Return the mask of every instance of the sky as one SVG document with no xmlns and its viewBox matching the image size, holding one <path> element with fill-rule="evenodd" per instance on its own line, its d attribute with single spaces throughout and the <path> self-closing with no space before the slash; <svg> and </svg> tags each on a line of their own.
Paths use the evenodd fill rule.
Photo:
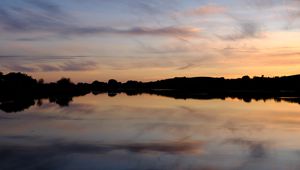
<svg viewBox="0 0 300 170">
<path fill-rule="evenodd" d="M 185 76 L 189 77 L 202 76 L 225 77 L 229 78 L 240 77 L 244 75 L 255 76 L 276 76 L 300 74 L 300 0 L 84 0 L 0 0 L 0 71 L 5 73 L 13 71 L 26 73 L 36 78 L 43 78 L 47 81 L 55 81 L 62 77 L 70 77 L 74 82 L 83 81 L 90 82 L 94 80 L 106 81 L 112 78 L 122 81 L 133 80 L 150 81 L 160 79 Z"/>
</svg>

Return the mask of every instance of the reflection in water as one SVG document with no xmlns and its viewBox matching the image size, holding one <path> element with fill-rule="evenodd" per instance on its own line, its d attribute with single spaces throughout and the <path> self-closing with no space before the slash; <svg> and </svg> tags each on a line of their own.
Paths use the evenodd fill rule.
<svg viewBox="0 0 300 170">
<path fill-rule="evenodd" d="M 30 98 L 20 98 L 7 101 L 0 102 L 0 110 L 4 111 L 8 113 L 15 112 L 20 112 L 25 110 L 36 104 L 36 105 L 40 106 L 44 103 L 41 102 L 41 99 L 38 99 L 36 103 L 36 99 L 32 98 L 28 97 Z M 60 107 L 68 106 L 71 101 L 72 101 L 72 97 L 69 96 L 65 97 L 62 96 L 58 97 L 53 97 L 49 98 L 49 102 L 58 104 Z"/>
<path fill-rule="evenodd" d="M 164 90 L 166 91 L 152 91 L 150 94 L 169 97 L 177 99 L 196 99 L 200 100 L 219 99 L 225 100 L 229 98 L 234 99 L 236 98 L 243 101 L 247 103 L 251 103 L 251 101 L 258 101 L 262 100 L 265 101 L 269 100 L 273 100 L 277 102 L 281 102 L 281 101 L 300 104 L 300 97 L 285 97 L 263 96 L 249 96 L 245 95 L 237 96 L 212 95 L 203 94 L 185 93 L 179 93 L 172 91 Z M 15 112 L 20 112 L 25 110 L 35 105 L 42 106 L 42 99 L 36 99 L 29 96 L 26 98 L 18 98 L 10 100 L 0 101 L 0 110 L 8 113 Z M 60 96 L 52 96 L 48 99 L 50 103 L 55 103 L 62 107 L 69 106 L 69 103 L 73 101 L 73 96 L 64 95 Z M 150 93 L 141 93 L 134 91 L 127 91 L 125 94 L 128 96 L 132 96 L 146 94 Z M 114 97 L 123 92 L 118 92 L 110 91 L 106 93 L 110 97 Z M 105 92 L 94 92 L 91 94 L 97 95 L 105 93 Z"/>
<path fill-rule="evenodd" d="M 255 169 L 262 170 L 272 169 L 276 170 L 287 169 L 299 169 L 300 151 L 300 137 L 299 132 L 300 128 L 299 105 L 287 102 L 277 102 L 273 100 L 264 101 L 254 101 L 247 103 L 240 100 L 228 98 L 224 100 L 215 99 L 207 100 L 175 100 L 171 98 L 147 94 L 132 96 L 121 94 L 111 97 L 106 94 L 94 95 L 90 94 L 85 96 L 73 98 L 73 102 L 69 103 L 69 107 L 62 107 L 46 99 L 33 102 L 37 103 L 20 114 L 6 114 L 7 110 L 0 111 L 0 170 L 31 169 L 72 170 L 81 169 L 97 170 L 102 169 L 121 169 L 144 170 L 148 169 L 211 170 L 251 170 Z"/>
<path fill-rule="evenodd" d="M 264 142 L 260 142 L 248 140 L 246 140 L 242 138 L 236 138 L 234 139 L 229 139 L 225 142 L 231 143 L 237 145 L 245 146 L 249 151 L 249 156 L 253 158 L 262 158 L 267 157 L 267 151 L 266 146 L 267 146 Z"/>
</svg>

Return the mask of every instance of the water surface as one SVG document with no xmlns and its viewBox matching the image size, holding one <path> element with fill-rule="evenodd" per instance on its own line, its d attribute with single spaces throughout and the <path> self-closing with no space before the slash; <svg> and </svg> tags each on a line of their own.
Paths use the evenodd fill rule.
<svg viewBox="0 0 300 170">
<path fill-rule="evenodd" d="M 273 100 L 261 101 L 254 101 L 247 103 L 237 99 L 185 100 L 145 94 L 134 96 L 128 96 L 124 94 L 120 94 L 114 97 L 110 97 L 105 94 L 95 95 L 90 94 L 85 96 L 75 98 L 68 106 L 62 107 L 43 99 L 42 105 L 35 105 L 21 112 L 13 113 L 0 112 L 0 170 L 7 170 L 21 169 L 26 170 L 44 169 L 55 170 L 97 170 L 101 169 L 124 170 L 178 170 L 265 170 L 300 169 L 300 105 L 286 102 L 277 102 Z"/>
</svg>

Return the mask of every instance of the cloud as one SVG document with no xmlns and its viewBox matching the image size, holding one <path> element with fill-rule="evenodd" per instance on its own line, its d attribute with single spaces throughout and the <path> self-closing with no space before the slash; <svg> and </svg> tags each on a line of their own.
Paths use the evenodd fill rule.
<svg viewBox="0 0 300 170">
<path fill-rule="evenodd" d="M 195 66 L 195 64 L 185 64 L 187 65 L 177 68 L 177 70 L 184 70 L 189 69 Z"/>
<path fill-rule="evenodd" d="M 49 3 L 44 3 L 47 1 L 28 1 L 33 2 L 41 8 L 19 7 L 6 7 L 4 6 L 0 7 L 0 22 L 2 30 L 13 32 L 24 32 L 41 31 L 58 30 L 62 28 L 67 26 L 65 23 L 67 18 L 69 18 L 69 16 L 63 12 L 56 6 Z"/>
<path fill-rule="evenodd" d="M 73 28 L 62 30 L 60 31 L 65 35 L 75 35 L 96 34 L 110 34 L 131 35 L 139 35 L 160 36 L 197 36 L 200 31 L 201 30 L 195 27 L 181 27 L 171 26 L 169 27 L 161 27 L 157 28 L 145 27 L 134 27 L 126 29 L 118 29 L 110 27 L 89 27 Z"/>
<path fill-rule="evenodd" d="M 186 12 L 185 13 L 186 15 L 193 16 L 201 16 L 208 15 L 221 14 L 226 12 L 226 8 L 224 6 L 216 5 L 204 5 L 206 6 L 201 6 L 199 7 Z"/>
<path fill-rule="evenodd" d="M 61 67 L 60 69 L 58 66 L 46 64 L 41 64 L 37 66 L 39 67 L 34 69 L 36 70 L 34 71 L 52 72 L 53 71 L 61 71 Z"/>
<path fill-rule="evenodd" d="M 0 55 L 0 60 L 3 59 L 16 59 L 18 60 L 22 58 L 26 60 L 26 61 L 31 60 L 42 60 L 46 61 L 57 60 L 70 60 L 84 58 L 88 58 L 88 56 L 58 56 L 60 55 L 54 56 L 34 56 L 36 57 L 21 55 Z"/>
<path fill-rule="evenodd" d="M 163 49 L 156 49 L 160 51 L 161 56 L 159 61 L 156 56 L 113 56 L 57 56 L 49 56 L 41 57 L 37 56 L 33 57 L 23 56 L 0 56 L 0 68 L 4 71 L 34 72 L 44 72 L 67 71 L 84 71 L 105 69 L 120 70 L 128 70 L 136 68 L 160 68 L 180 70 L 189 69 L 213 63 L 215 61 L 215 57 L 211 55 L 201 54 L 191 57 L 177 57 L 177 55 L 175 60 L 173 56 L 167 56 L 163 54 L 169 54 L 161 50 Z M 177 49 L 174 53 L 184 53 L 178 50 Z M 140 53 L 144 53 L 145 51 L 137 51 Z M 150 51 L 146 51 L 148 53 Z"/>
<path fill-rule="evenodd" d="M 20 41 L 28 42 L 39 41 L 46 40 L 46 38 L 42 37 L 34 37 L 32 38 L 18 38 L 15 40 Z"/>
<path fill-rule="evenodd" d="M 95 61 L 90 61 L 76 62 L 70 61 L 58 66 L 60 70 L 67 71 L 78 71 L 93 70 L 97 68 L 97 63 L 93 62 Z M 45 70 L 44 68 L 43 72 Z"/>
<path fill-rule="evenodd" d="M 245 39 L 252 38 L 261 38 L 263 37 L 262 32 L 262 30 L 259 24 L 253 21 L 242 20 L 238 20 L 238 27 L 236 31 L 232 34 L 227 35 L 223 36 L 217 36 L 223 40 L 229 40 L 233 41 Z"/>
<path fill-rule="evenodd" d="M 270 0 L 248 0 L 244 1 L 247 2 L 245 3 L 251 7 L 254 7 L 260 9 L 272 8 L 273 7 L 277 5 L 282 5 L 280 4 L 281 2 L 282 1 Z"/>
<path fill-rule="evenodd" d="M 11 136 L 7 135 L 9 136 L 0 136 L 0 137 L 2 141 L 5 140 L 29 140 L 27 141 L 34 140 L 38 140 L 41 138 L 37 136 L 33 136 L 19 135 L 9 135 Z"/>
<path fill-rule="evenodd" d="M 176 4 L 176 1 L 170 3 L 166 1 L 156 0 L 148 1 L 132 0 L 128 0 L 124 2 L 130 7 L 130 8 L 134 14 L 140 14 L 142 13 L 152 15 L 160 15 L 164 13 L 170 9 L 168 8 L 172 8 L 173 5 Z M 124 0 L 120 0 L 123 2 L 125 1 Z"/>
<path fill-rule="evenodd" d="M 295 23 L 300 17 L 300 1 L 298 0 L 287 0 L 283 1 L 273 0 L 246 0 L 245 2 L 247 6 L 252 7 L 254 7 L 254 9 L 260 9 L 259 13 L 261 13 L 264 11 L 271 11 L 268 13 L 272 13 L 273 17 L 277 15 L 275 22 L 280 23 L 282 22 L 286 24 L 285 28 L 290 29 L 288 28 L 292 28 Z M 274 18 L 271 19 L 271 21 L 269 17 L 266 22 L 274 22 Z M 281 19 L 282 21 L 278 20 Z"/>
<path fill-rule="evenodd" d="M 111 27 L 94 27 L 90 26 L 86 27 L 71 25 L 49 21 L 42 18 L 32 18 L 28 21 L 19 21 L 19 19 L 14 19 L 10 16 L 4 11 L 0 9 L 0 22 L 5 30 L 11 32 L 25 32 L 44 31 L 60 35 L 67 36 L 93 35 L 94 34 L 108 34 L 131 35 L 135 35 L 135 36 L 139 35 L 160 36 L 187 36 L 191 37 L 193 36 L 197 36 L 200 31 L 197 27 L 179 27 L 175 26 L 161 27 L 156 28 L 152 27 L 135 27 L 124 29 L 115 28 Z M 44 39 L 42 38 L 35 39 L 31 38 L 27 38 L 19 40 L 23 41 L 30 41 Z"/>
<path fill-rule="evenodd" d="M 109 26 L 101 26 L 81 25 L 75 24 L 76 19 L 71 16 L 65 12 L 57 5 L 47 1 L 29 0 L 29 4 L 33 5 L 37 8 L 13 7 L 0 7 L 0 30 L 2 27 L 2 31 L 17 33 L 37 33 L 35 32 L 44 33 L 49 33 L 54 34 L 60 37 L 89 35 L 100 34 L 134 35 L 136 36 L 140 35 L 159 36 L 195 36 L 199 33 L 199 29 L 195 27 L 164 26 L 156 27 L 142 27 L 140 26 L 124 28 L 117 28 Z M 44 39 L 44 37 L 40 37 L 36 39 L 31 37 L 29 38 L 22 38 L 18 40 L 25 41 L 31 41 Z M 142 8 L 146 8 L 144 3 L 142 3 L 144 7 Z"/>
<path fill-rule="evenodd" d="M 60 15 L 65 14 L 62 9 L 61 9 L 59 5 L 49 2 L 51 1 L 39 0 L 29 0 L 28 2 L 34 6 L 35 6 L 45 11 L 46 12 L 47 12 L 52 15 Z"/>
<path fill-rule="evenodd" d="M 87 71 L 94 70 L 97 68 L 98 64 L 94 61 L 64 61 L 57 64 L 58 63 L 46 64 L 38 64 L 38 62 L 35 63 L 37 64 L 30 64 L 18 63 L 0 64 L 0 68 L 5 69 L 9 71 L 22 72 L 44 72 L 63 71 Z"/>
<path fill-rule="evenodd" d="M 285 9 L 286 15 L 285 14 L 285 19 L 287 22 L 287 28 L 292 28 L 297 21 L 298 20 L 300 19 L 300 1 L 298 0 L 287 0 L 286 3 L 287 5 Z"/>
<path fill-rule="evenodd" d="M 151 35 L 173 35 L 190 36 L 196 36 L 198 32 L 199 34 L 199 29 L 195 27 L 167 27 L 155 29 L 151 28 L 145 28 L 138 27 L 125 31 L 125 33 L 126 33 L 138 35 L 148 34 Z"/>
<path fill-rule="evenodd" d="M 17 65 L 18 64 L 14 65 L 6 64 L 7 65 L 2 65 L 2 68 L 5 68 L 12 71 L 25 72 L 33 72 L 37 71 L 36 68 L 30 67 L 29 66 Z"/>
</svg>

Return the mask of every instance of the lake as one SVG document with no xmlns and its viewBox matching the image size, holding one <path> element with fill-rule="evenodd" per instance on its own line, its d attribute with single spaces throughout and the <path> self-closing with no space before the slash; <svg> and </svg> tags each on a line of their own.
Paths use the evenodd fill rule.
<svg viewBox="0 0 300 170">
<path fill-rule="evenodd" d="M 28 170 L 139 170 L 268 170 L 293 170 L 300 169 L 300 105 L 296 103 L 280 102 L 274 100 L 245 102 L 241 100 L 231 98 L 203 100 L 190 99 L 184 100 L 146 94 L 131 96 L 124 94 L 119 94 L 113 97 L 106 94 L 93 95 L 89 94 L 81 97 L 75 97 L 69 105 L 62 107 L 45 99 L 21 112 L 11 113 L 0 111 L 0 170 L 13 170 L 17 169 Z"/>
</svg>

